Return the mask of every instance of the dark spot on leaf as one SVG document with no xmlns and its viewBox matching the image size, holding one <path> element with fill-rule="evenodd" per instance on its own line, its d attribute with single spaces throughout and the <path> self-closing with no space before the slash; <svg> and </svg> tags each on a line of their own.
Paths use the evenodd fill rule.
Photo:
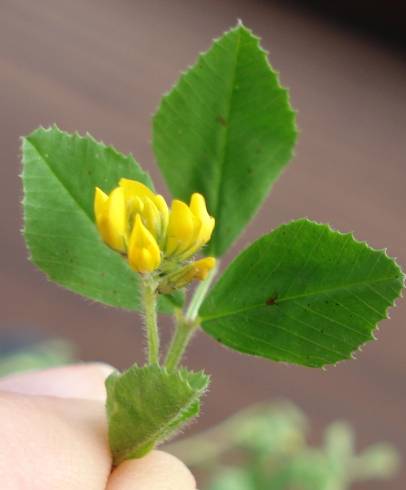
<svg viewBox="0 0 406 490">
<path fill-rule="evenodd" d="M 88 175 L 91 176 L 93 172 L 91 171 L 93 170 L 88 169 L 87 172 Z"/>
<path fill-rule="evenodd" d="M 277 296 L 276 295 L 272 295 L 271 297 L 266 300 L 266 304 L 269 306 L 275 305 L 277 300 Z"/>
<path fill-rule="evenodd" d="M 113 290 L 113 292 L 112 290 L 113 294 L 117 294 L 117 290 Z"/>
<path fill-rule="evenodd" d="M 220 115 L 216 117 L 218 118 L 216 119 L 218 123 L 224 127 L 227 127 L 227 123 L 228 124 L 226 120 L 223 116 Z"/>
</svg>

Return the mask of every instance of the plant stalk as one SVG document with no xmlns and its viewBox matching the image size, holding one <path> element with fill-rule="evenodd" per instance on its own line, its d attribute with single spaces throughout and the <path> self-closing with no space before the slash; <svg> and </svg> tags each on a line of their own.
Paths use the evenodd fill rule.
<svg viewBox="0 0 406 490">
<path fill-rule="evenodd" d="M 206 279 L 199 284 L 195 290 L 185 315 L 179 311 L 176 315 L 176 321 L 175 332 L 170 344 L 165 362 L 165 366 L 170 370 L 176 369 L 180 362 L 193 335 L 199 326 L 198 312 L 203 301 L 218 270 L 218 264 L 209 273 Z"/>
<path fill-rule="evenodd" d="M 148 350 L 148 364 L 159 364 L 159 355 L 160 341 L 157 320 L 157 295 L 155 282 L 149 279 L 144 279 L 142 282 L 142 293 L 145 316 L 145 323 L 147 340 Z"/>
<path fill-rule="evenodd" d="M 168 370 L 172 370 L 176 369 L 183 356 L 184 353 L 195 331 L 199 325 L 197 321 L 193 321 L 187 320 L 180 311 L 176 316 L 177 320 L 175 333 L 171 341 L 165 363 Z"/>
<path fill-rule="evenodd" d="M 201 282 L 196 288 L 186 312 L 185 317 L 187 319 L 193 321 L 197 318 L 200 307 L 204 300 L 211 285 L 211 284 L 217 273 L 219 265 L 219 261 L 217 260 L 216 266 L 210 271 L 206 279 Z"/>
</svg>

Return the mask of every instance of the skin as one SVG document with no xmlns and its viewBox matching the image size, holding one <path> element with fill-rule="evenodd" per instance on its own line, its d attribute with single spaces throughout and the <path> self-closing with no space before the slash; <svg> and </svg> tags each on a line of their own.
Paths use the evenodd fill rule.
<svg viewBox="0 0 406 490">
<path fill-rule="evenodd" d="M 182 462 L 165 452 L 155 450 L 141 459 L 124 462 L 112 471 L 110 453 L 107 440 L 107 429 L 104 408 L 105 393 L 104 380 L 113 368 L 100 364 L 88 364 L 71 366 L 15 375 L 0 379 L 0 489 L 5 490 L 184 490 L 196 490 L 194 478 Z"/>
</svg>

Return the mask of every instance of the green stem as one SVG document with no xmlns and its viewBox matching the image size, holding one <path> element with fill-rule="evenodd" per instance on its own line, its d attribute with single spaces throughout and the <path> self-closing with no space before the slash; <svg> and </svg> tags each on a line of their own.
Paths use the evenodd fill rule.
<svg viewBox="0 0 406 490">
<path fill-rule="evenodd" d="M 198 312 L 203 301 L 218 270 L 218 263 L 209 273 L 206 279 L 199 284 L 196 288 L 185 315 L 181 312 L 177 312 L 176 319 L 175 333 L 171 341 L 165 363 L 165 366 L 170 370 L 176 369 L 183 356 L 190 341 L 197 328 L 199 327 Z"/>
<path fill-rule="evenodd" d="M 165 363 L 168 370 L 175 370 L 181 360 L 186 349 L 195 331 L 199 325 L 197 321 L 189 321 L 179 312 L 177 316 L 176 328 L 175 333 L 171 341 Z"/>
<path fill-rule="evenodd" d="M 148 346 L 148 364 L 159 364 L 159 349 L 160 343 L 159 332 L 157 322 L 157 300 L 156 285 L 154 281 L 148 279 L 142 280 L 142 292 L 145 315 L 145 322 Z"/>
<path fill-rule="evenodd" d="M 193 321 L 197 318 L 200 307 L 204 300 L 210 287 L 213 280 L 218 270 L 219 262 L 218 260 L 216 265 L 209 273 L 206 279 L 199 284 L 196 288 L 186 312 L 185 318 Z"/>
</svg>

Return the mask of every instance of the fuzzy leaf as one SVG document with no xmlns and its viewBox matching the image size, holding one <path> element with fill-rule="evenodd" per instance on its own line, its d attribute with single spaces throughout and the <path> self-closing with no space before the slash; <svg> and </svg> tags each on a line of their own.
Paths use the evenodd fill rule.
<svg viewBox="0 0 406 490">
<path fill-rule="evenodd" d="M 109 439 L 115 464 L 119 464 L 122 460 L 142 457 L 157 445 L 175 434 L 187 422 L 198 414 L 200 409 L 200 398 L 207 388 L 209 381 L 209 377 L 201 371 L 196 373 L 181 369 L 175 372 L 170 372 L 156 365 L 141 367 L 135 365 L 122 374 L 114 373 L 106 380 L 107 396 L 107 411 L 109 426 Z"/>
<path fill-rule="evenodd" d="M 404 277 L 398 265 L 382 251 L 374 250 L 365 244 L 355 240 L 351 234 L 342 234 L 333 230 L 328 226 L 302 219 L 281 226 L 248 247 L 229 267 L 206 299 L 200 311 L 203 329 L 221 343 L 239 351 L 275 360 L 315 367 L 319 367 L 350 358 L 353 352 L 366 342 L 373 339 L 373 331 L 379 321 L 387 317 L 387 310 L 400 295 Z"/>
<path fill-rule="evenodd" d="M 185 201 L 189 200 L 191 192 L 200 192 L 205 196 L 210 213 L 216 218 L 216 228 L 205 253 L 217 256 L 222 255 L 242 231 L 266 197 L 271 187 L 291 157 L 296 138 L 295 115 L 289 103 L 287 91 L 279 85 L 278 77 L 269 64 L 266 53 L 250 30 L 240 24 L 214 42 L 210 50 L 200 56 L 196 64 L 182 75 L 176 86 L 164 98 L 153 120 L 153 145 L 158 163 L 174 196 Z"/>
<path fill-rule="evenodd" d="M 138 291 L 138 278 L 122 257 L 103 243 L 94 223 L 93 204 L 95 187 L 99 185 L 107 194 L 117 185 L 120 178 L 125 177 L 138 180 L 152 188 L 152 183 L 147 173 L 143 172 L 131 155 L 125 156 L 114 149 L 96 141 L 89 135 L 84 137 L 63 132 L 55 127 L 47 129 L 38 129 L 23 140 L 24 220 L 24 234 L 33 261 L 49 278 L 73 291 L 92 299 L 113 306 L 132 310 L 139 308 Z M 162 301 L 163 311 L 172 309 L 172 298 Z M 177 295 L 173 302 L 182 302 Z"/>
</svg>

